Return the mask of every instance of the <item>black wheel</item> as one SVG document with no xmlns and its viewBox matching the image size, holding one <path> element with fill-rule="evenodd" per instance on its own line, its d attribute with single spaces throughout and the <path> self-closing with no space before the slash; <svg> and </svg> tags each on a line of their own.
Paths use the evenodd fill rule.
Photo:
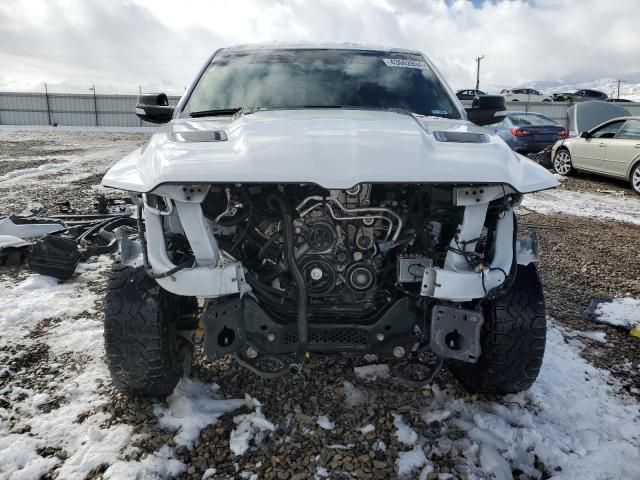
<svg viewBox="0 0 640 480">
<path fill-rule="evenodd" d="M 637 194 L 640 194 L 640 163 L 637 163 L 633 168 L 631 173 L 630 180 L 632 188 Z"/>
<path fill-rule="evenodd" d="M 487 302 L 485 306 L 485 318 L 481 334 L 482 353 L 475 364 L 458 361 L 449 361 L 449 368 L 457 379 L 471 392 L 495 394 L 505 394 L 521 392 L 529 388 L 537 378 L 544 356 L 546 333 L 546 323 L 544 297 L 541 281 L 535 263 L 527 266 L 518 266 L 517 276 L 511 288 L 499 298 Z"/>
<path fill-rule="evenodd" d="M 559 148 L 556 152 L 552 162 L 554 171 L 559 174 L 564 176 L 568 176 L 574 173 L 574 169 L 573 166 L 570 152 L 565 148 Z"/>
<path fill-rule="evenodd" d="M 171 393 L 181 377 L 189 371 L 193 350 L 192 345 L 183 338 L 176 335 L 176 323 L 190 308 L 192 312 L 198 307 L 194 298 L 176 296 L 160 288 L 155 281 L 147 275 L 143 268 L 134 268 L 116 264 L 110 276 L 105 305 L 104 333 L 107 362 L 114 386 L 123 393 L 138 396 L 165 396 Z"/>
</svg>

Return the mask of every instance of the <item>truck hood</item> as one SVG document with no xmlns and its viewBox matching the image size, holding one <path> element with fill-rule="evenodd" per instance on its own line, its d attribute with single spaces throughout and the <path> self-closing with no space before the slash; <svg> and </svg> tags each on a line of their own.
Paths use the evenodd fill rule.
<svg viewBox="0 0 640 480">
<path fill-rule="evenodd" d="M 464 120 L 450 120 L 431 117 L 417 117 L 397 112 L 338 109 L 263 110 L 231 118 L 177 119 L 159 128 L 146 145 L 128 155 L 109 170 L 102 181 L 104 186 L 135 192 L 148 192 L 163 184 L 226 183 L 314 183 L 329 189 L 346 189 L 360 183 L 504 183 L 523 193 L 556 187 L 557 182 L 554 176 L 537 164 L 515 153 L 497 136 Z"/>
</svg>

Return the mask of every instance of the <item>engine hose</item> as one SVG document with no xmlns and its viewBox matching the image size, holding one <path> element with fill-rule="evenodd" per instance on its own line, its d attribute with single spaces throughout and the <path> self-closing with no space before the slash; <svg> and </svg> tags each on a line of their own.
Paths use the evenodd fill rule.
<svg viewBox="0 0 640 480">
<path fill-rule="evenodd" d="M 271 293 L 278 296 L 282 296 L 286 295 L 286 292 L 273 287 L 269 285 L 258 279 L 255 275 L 250 272 L 246 272 L 245 277 L 248 283 L 253 286 L 257 286 L 257 288 L 262 289 Z"/>
<path fill-rule="evenodd" d="M 276 270 L 263 277 L 262 282 L 269 284 L 282 275 L 289 270 L 287 269 L 289 268 L 277 266 L 277 270 Z"/>
<path fill-rule="evenodd" d="M 282 216 L 282 235 L 284 246 L 285 260 L 292 276 L 293 281 L 297 288 L 298 298 L 297 317 L 299 354 L 303 355 L 308 341 L 307 304 L 307 291 L 304 277 L 296 261 L 294 249 L 294 236 L 293 215 L 284 198 L 277 194 L 273 194 L 268 197 L 268 203 L 277 203 Z"/>
<path fill-rule="evenodd" d="M 254 289 L 262 296 L 271 302 L 277 304 L 283 304 L 286 298 L 283 296 L 284 292 L 278 290 L 263 283 L 256 278 L 248 272 L 245 272 L 245 278 L 248 284 Z"/>
<path fill-rule="evenodd" d="M 278 241 L 281 237 L 282 236 L 280 231 L 277 231 L 279 232 L 274 233 L 261 248 L 258 253 L 258 258 L 260 259 L 264 258 L 265 255 L 269 247 L 274 244 L 274 242 Z"/>
</svg>

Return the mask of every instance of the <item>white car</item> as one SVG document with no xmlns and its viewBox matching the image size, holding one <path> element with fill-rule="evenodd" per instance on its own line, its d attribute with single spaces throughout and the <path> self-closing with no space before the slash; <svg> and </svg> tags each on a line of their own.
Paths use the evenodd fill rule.
<svg viewBox="0 0 640 480">
<path fill-rule="evenodd" d="M 536 90 L 528 88 L 515 88 L 513 89 L 505 89 L 501 91 L 501 95 L 503 95 L 507 101 L 516 102 L 552 102 L 552 96 L 544 94 Z"/>
<path fill-rule="evenodd" d="M 578 136 L 559 141 L 554 146 L 552 150 L 552 162 L 554 170 L 561 175 L 569 175 L 576 170 L 588 172 L 629 181 L 634 191 L 640 194 L 640 117 L 623 117 L 609 120 L 588 131 L 582 133 Z"/>
<path fill-rule="evenodd" d="M 148 144 L 116 163 L 102 179 L 105 186 L 127 191 L 138 206 L 138 236 L 122 247 L 121 259 L 111 275 L 106 301 L 105 345 L 113 383 L 126 394 L 164 395 L 170 392 L 186 370 L 193 348 L 201 348 L 210 360 L 229 354 L 254 373 L 268 378 L 299 371 L 315 354 L 376 353 L 404 382 L 430 382 L 444 361 L 468 390 L 501 393 L 523 391 L 534 382 L 542 362 L 545 340 L 544 296 L 534 260 L 537 249 L 534 236 L 517 241 L 514 208 L 525 194 L 558 186 L 553 174 L 511 150 L 501 138 L 478 126 L 499 122 L 506 115 L 503 96 L 482 96 L 466 111 L 431 62 L 417 51 L 346 45 L 265 45 L 224 48 L 213 55 L 174 109 L 163 94 L 141 95 L 136 110 L 141 119 L 165 124 L 155 132 Z"/>
</svg>

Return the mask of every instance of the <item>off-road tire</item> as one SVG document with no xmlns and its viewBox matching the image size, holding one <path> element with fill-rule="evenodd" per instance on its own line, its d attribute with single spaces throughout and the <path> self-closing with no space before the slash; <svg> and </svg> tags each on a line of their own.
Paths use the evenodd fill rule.
<svg viewBox="0 0 640 480">
<path fill-rule="evenodd" d="M 517 393 L 526 390 L 535 382 L 542 364 L 545 349 L 546 329 L 545 305 L 542 285 L 535 263 L 518 267 L 516 278 L 510 289 L 499 298 L 486 302 L 484 310 L 485 318 L 481 333 L 481 343 L 482 353 L 475 364 L 458 361 L 448 361 L 449 369 L 468 391 L 475 393 L 500 394 Z"/>
<path fill-rule="evenodd" d="M 175 323 L 179 317 L 180 310 L 189 299 L 174 295 L 160 288 L 154 280 L 148 276 L 143 268 L 135 268 L 116 264 L 110 275 L 105 303 L 104 334 L 107 361 L 113 384 L 118 390 L 129 395 L 161 397 L 171 393 L 182 376 L 188 373 L 193 353 L 192 345 L 184 339 L 177 336 Z"/>
</svg>

